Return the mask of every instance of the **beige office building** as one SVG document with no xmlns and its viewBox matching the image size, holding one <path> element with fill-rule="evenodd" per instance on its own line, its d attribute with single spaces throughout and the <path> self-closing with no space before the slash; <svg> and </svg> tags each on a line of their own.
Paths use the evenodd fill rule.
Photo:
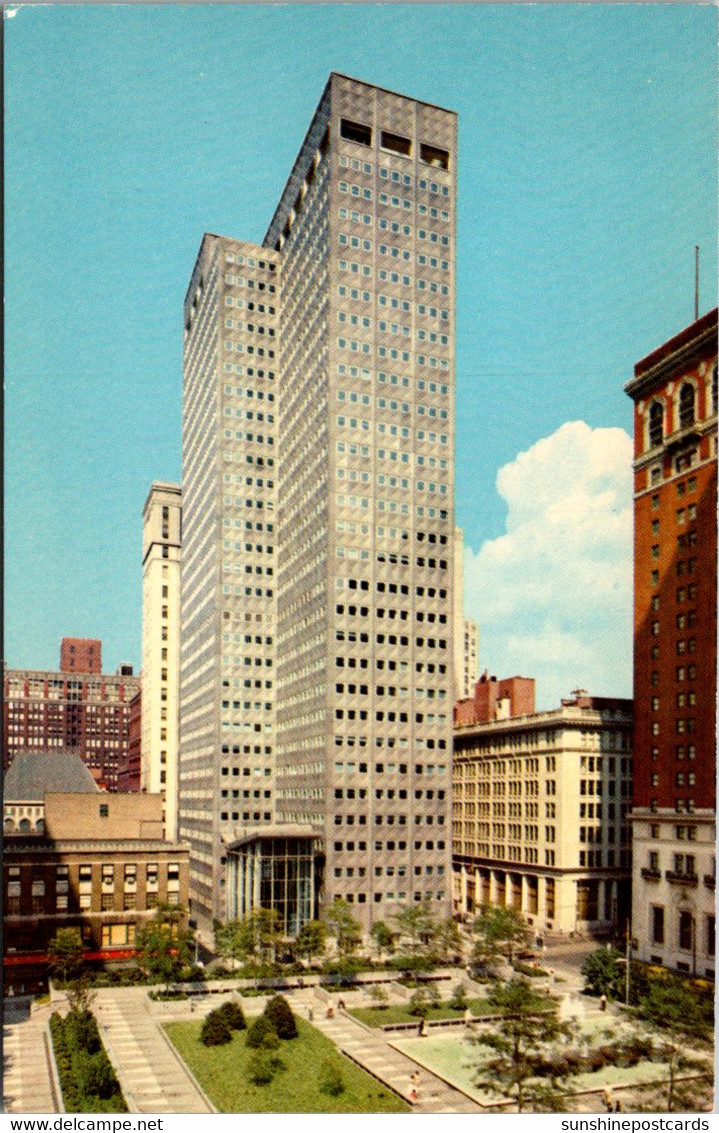
<svg viewBox="0 0 719 1133">
<path fill-rule="evenodd" d="M 155 482 L 151 487 L 143 511 L 143 606 L 141 756 L 141 790 L 162 796 L 166 839 L 176 840 L 177 836 L 180 603 L 182 503 L 181 487 L 175 483 Z"/>
<path fill-rule="evenodd" d="M 629 911 L 631 789 L 632 785 L 632 701 L 591 697 L 579 692 L 553 710 L 512 716 L 509 696 L 501 696 L 485 720 L 456 727 L 454 743 L 453 831 L 454 911 L 471 917 L 483 903 L 514 907 L 538 932 L 621 931 Z"/>
<path fill-rule="evenodd" d="M 184 492 L 181 833 L 193 843 L 193 896 L 198 905 L 217 913 L 223 883 L 219 815 L 234 812 L 221 793 L 227 787 L 267 787 L 268 800 L 243 807 L 253 817 L 310 830 L 324 839 L 325 871 L 322 901 L 346 897 L 366 927 L 407 902 L 430 898 L 438 914 L 449 912 L 452 665 L 455 217 L 456 195 L 456 116 L 448 111 L 332 73 L 260 250 L 206 236 L 186 304 Z M 245 459 L 259 451 L 246 432 L 265 433 L 264 452 L 277 460 L 277 533 L 253 538 L 276 548 L 273 554 L 246 551 L 236 524 L 266 522 L 274 498 Z M 276 747 L 273 751 L 272 717 L 243 711 L 245 668 L 276 682 Z M 278 424 L 274 448 L 266 445 L 271 428 L 227 419 L 261 409 L 257 391 L 277 395 Z M 235 572 L 260 565 L 277 569 L 261 597 L 244 589 Z M 260 324 L 277 331 L 277 360 L 247 358 Z M 248 302 L 248 279 L 277 316 L 237 314 L 234 297 Z M 255 482 L 239 496 L 238 467 Z M 277 637 L 268 622 L 276 585 Z M 228 253 L 246 257 L 242 268 L 227 263 Z"/>
</svg>

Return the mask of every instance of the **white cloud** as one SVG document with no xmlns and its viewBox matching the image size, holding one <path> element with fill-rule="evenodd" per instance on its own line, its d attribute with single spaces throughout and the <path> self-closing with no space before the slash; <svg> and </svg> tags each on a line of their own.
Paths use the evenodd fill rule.
<svg viewBox="0 0 719 1133">
<path fill-rule="evenodd" d="M 591 428 L 582 421 L 568 422 L 498 471 L 497 490 L 508 506 L 506 534 L 484 543 L 478 552 L 465 549 L 465 611 L 480 624 L 480 667 L 501 678 L 517 674 L 537 677 L 537 706 L 554 707 L 577 686 L 597 695 L 632 696 L 632 441 L 620 428 Z"/>
</svg>

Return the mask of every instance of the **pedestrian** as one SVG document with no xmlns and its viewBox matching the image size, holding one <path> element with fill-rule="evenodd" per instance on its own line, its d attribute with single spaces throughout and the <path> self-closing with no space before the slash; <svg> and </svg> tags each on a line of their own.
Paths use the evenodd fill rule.
<svg viewBox="0 0 719 1133">
<path fill-rule="evenodd" d="M 602 1097 L 603 1099 L 603 1103 L 607 1112 L 611 1113 L 615 1111 L 615 1104 L 612 1091 L 610 1087 L 606 1086 L 603 1091 Z"/>
<path fill-rule="evenodd" d="M 344 1000 L 340 997 L 338 1000 L 338 1010 L 345 1010 L 345 1004 Z"/>
<path fill-rule="evenodd" d="M 600 998 L 600 1011 L 605 1013 L 607 1004 L 607 998 L 605 994 L 602 994 Z"/>
<path fill-rule="evenodd" d="M 307 1011 L 308 1019 L 311 1023 L 313 1020 L 313 1010 L 311 1006 L 310 1006 Z"/>
<path fill-rule="evenodd" d="M 427 1037 L 428 1031 L 426 1019 L 422 1018 L 420 1025 L 420 1029 L 419 1031 L 420 1037 Z"/>
</svg>

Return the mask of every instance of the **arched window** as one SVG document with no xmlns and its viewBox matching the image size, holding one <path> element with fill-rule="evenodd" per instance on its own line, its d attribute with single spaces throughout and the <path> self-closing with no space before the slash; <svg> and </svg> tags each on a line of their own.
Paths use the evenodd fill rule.
<svg viewBox="0 0 719 1133">
<path fill-rule="evenodd" d="M 679 424 L 680 428 L 685 428 L 693 424 L 695 420 L 695 388 L 691 383 L 685 382 L 680 389 L 679 400 Z"/>
<path fill-rule="evenodd" d="M 664 429 L 664 410 L 662 404 L 658 402 L 654 402 L 651 406 L 649 413 L 649 443 L 651 449 L 657 447 L 662 444 Z"/>
<path fill-rule="evenodd" d="M 22 818 L 19 823 L 19 829 L 21 833 L 30 832 L 31 826 L 29 818 Z"/>
<path fill-rule="evenodd" d="M 10 833 L 14 832 L 15 828 L 15 824 L 14 820 L 11 816 L 7 816 L 4 820 L 4 829 L 5 833 Z"/>
</svg>

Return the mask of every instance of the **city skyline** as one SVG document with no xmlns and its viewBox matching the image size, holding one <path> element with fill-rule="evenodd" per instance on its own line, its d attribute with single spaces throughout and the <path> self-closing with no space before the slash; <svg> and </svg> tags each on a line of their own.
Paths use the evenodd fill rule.
<svg viewBox="0 0 719 1133">
<path fill-rule="evenodd" d="M 50 668 L 61 635 L 102 637 L 110 671 L 122 660 L 140 666 L 141 508 L 153 479 L 179 480 L 182 328 L 182 296 L 203 230 L 258 242 L 319 92 L 332 69 L 458 110 L 460 127 L 457 302 L 457 521 L 467 535 L 466 613 L 480 623 L 480 669 L 538 677 L 538 702 L 553 705 L 578 682 L 596 694 L 631 695 L 631 405 L 622 390 L 635 362 L 690 321 L 694 303 L 694 244 L 702 244 L 700 314 L 715 304 L 714 14 L 711 8 L 438 8 L 383 10 L 296 8 L 60 9 L 21 9 L 6 26 L 8 124 L 7 163 L 7 658 L 14 667 Z M 305 47 L 292 74 L 278 77 L 272 64 L 293 41 Z M 262 49 L 269 66 L 243 74 L 243 64 Z M 399 29 L 408 57 L 395 58 Z M 683 81 L 690 63 L 695 83 Z"/>
</svg>

